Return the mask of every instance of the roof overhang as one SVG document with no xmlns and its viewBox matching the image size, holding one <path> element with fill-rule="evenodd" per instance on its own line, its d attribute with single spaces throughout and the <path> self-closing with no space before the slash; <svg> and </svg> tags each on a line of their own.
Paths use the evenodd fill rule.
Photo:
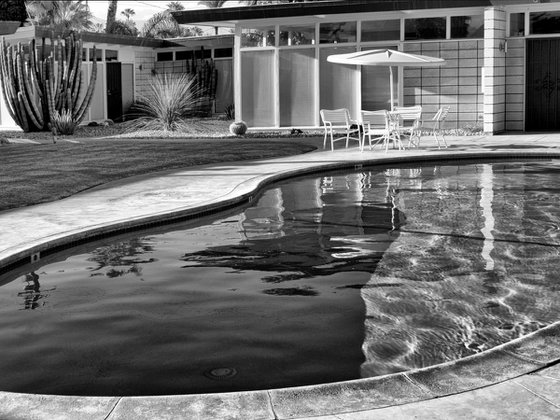
<svg viewBox="0 0 560 420">
<path fill-rule="evenodd" d="M 466 7 L 484 7 L 491 6 L 497 1 L 489 0 L 470 0 L 466 3 L 454 0 L 330 0 L 326 1 L 250 6 L 189 10 L 172 12 L 173 16 L 179 24 L 194 24 L 227 27 L 233 27 L 241 21 L 251 20 L 285 18 L 324 15 L 356 13 L 377 12 Z M 505 0 L 499 3 L 507 3 Z"/>
<path fill-rule="evenodd" d="M 77 32 L 84 42 L 103 44 L 114 44 L 124 46 L 130 46 L 154 48 L 177 46 L 178 44 L 170 40 L 136 37 L 132 36 L 91 32 Z M 63 33 L 59 31 L 53 31 L 49 27 L 35 26 L 29 26 L 25 27 L 21 27 L 13 34 L 4 36 L 8 43 L 27 42 L 33 39 L 39 39 L 46 38 L 46 39 L 62 37 Z"/>
</svg>

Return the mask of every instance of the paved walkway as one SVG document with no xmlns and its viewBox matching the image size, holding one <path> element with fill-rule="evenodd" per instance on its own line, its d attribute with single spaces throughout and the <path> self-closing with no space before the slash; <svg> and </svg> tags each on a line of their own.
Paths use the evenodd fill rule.
<svg viewBox="0 0 560 420">
<path fill-rule="evenodd" d="M 157 397 L 126 397 L 88 398 L 29 395 L 0 392 L 0 419 L 71 419 L 208 418 L 272 419 L 295 418 L 343 419 L 404 418 L 560 418 L 560 355 L 560 324 L 556 324 L 527 338 L 461 361 L 405 373 L 330 385 L 228 394 Z M 366 164 L 449 158 L 478 158 L 500 154 L 523 157 L 537 155 L 560 156 L 560 134 L 532 134 L 449 138 L 450 149 L 441 150 L 428 146 L 418 150 L 381 152 L 377 150 L 360 152 L 357 148 L 315 152 L 287 158 L 196 167 L 131 178 L 108 184 L 56 202 L 0 212 L 0 267 L 40 258 L 50 249 L 79 241 L 90 236 L 155 223 L 163 218 L 172 219 L 216 211 L 225 206 L 250 201 L 258 188 L 280 178 L 325 167 L 357 166 Z"/>
</svg>

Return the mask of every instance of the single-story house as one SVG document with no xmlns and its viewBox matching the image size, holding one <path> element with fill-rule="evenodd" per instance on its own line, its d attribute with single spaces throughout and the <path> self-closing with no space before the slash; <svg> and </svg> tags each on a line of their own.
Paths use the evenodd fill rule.
<svg viewBox="0 0 560 420">
<path fill-rule="evenodd" d="M 560 0 L 471 0 L 462 2 L 454 0 L 341 0 L 180 11 L 172 14 L 180 24 L 223 26 L 234 28 L 233 80 L 236 116 L 253 128 L 308 128 L 320 126 L 319 110 L 346 107 L 356 117 L 361 109 L 374 110 L 389 107 L 388 68 L 347 66 L 327 62 L 327 57 L 332 54 L 387 47 L 446 59 L 447 65 L 440 68 L 400 68 L 396 80 L 399 105 L 421 105 L 426 116 L 445 105 L 452 107 L 447 123 L 449 128 L 480 124 L 488 134 L 509 131 L 560 130 Z"/>
<path fill-rule="evenodd" d="M 85 75 L 88 82 L 93 63 L 93 48 L 95 44 L 98 70 L 93 99 L 83 123 L 108 119 L 119 120 L 127 111 L 139 93 L 147 92 L 147 88 L 153 75 L 158 72 L 182 72 L 185 68 L 185 60 L 192 58 L 212 58 L 218 70 L 217 94 L 214 112 L 221 113 L 233 102 L 232 56 L 233 46 L 233 35 L 224 35 L 200 37 L 180 38 L 166 40 L 100 33 L 84 32 L 81 34 L 83 42 L 83 55 Z M 34 38 L 39 46 L 44 38 L 50 45 L 51 30 L 44 27 L 26 26 L 18 29 L 15 33 L 3 36 L 7 43 L 27 45 Z M 10 117 L 0 89 L 0 130 L 15 130 L 20 129 Z"/>
</svg>

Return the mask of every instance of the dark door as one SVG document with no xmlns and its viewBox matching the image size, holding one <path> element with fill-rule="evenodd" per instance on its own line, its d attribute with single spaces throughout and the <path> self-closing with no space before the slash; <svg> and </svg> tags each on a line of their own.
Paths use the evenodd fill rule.
<svg viewBox="0 0 560 420">
<path fill-rule="evenodd" d="M 527 41 L 526 66 L 527 70 L 526 89 L 526 131 L 541 131 L 560 130 L 560 39 L 532 39 Z"/>
<path fill-rule="evenodd" d="M 122 106 L 122 90 L 121 67 L 121 62 L 106 62 L 106 69 L 107 91 L 107 117 L 114 121 L 120 121 L 123 113 Z"/>
</svg>

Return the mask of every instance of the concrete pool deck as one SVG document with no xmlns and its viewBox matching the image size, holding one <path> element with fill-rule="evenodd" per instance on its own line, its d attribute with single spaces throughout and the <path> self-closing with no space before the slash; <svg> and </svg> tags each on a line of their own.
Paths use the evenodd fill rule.
<svg viewBox="0 0 560 420">
<path fill-rule="evenodd" d="M 36 395 L 0 392 L 0 419 L 164 419 L 168 418 L 209 419 L 292 419 L 315 418 L 323 419 L 456 418 L 560 418 L 560 322 L 528 336 L 465 359 L 414 371 L 361 380 L 314 386 L 238 393 L 153 397 L 83 397 Z M 79 243 L 92 235 L 102 236 L 111 232 L 155 225 L 163 219 L 171 220 L 209 214 L 222 208 L 252 201 L 261 187 L 279 179 L 324 168 L 359 167 L 363 165 L 451 159 L 477 159 L 497 156 L 524 157 L 541 156 L 560 157 L 560 134 L 529 134 L 519 135 L 448 137 L 449 149 L 432 148 L 432 140 L 424 137 L 422 149 L 382 152 L 379 148 L 362 152 L 355 148 L 320 151 L 285 158 L 194 167 L 135 177 L 107 184 L 55 202 L 0 212 L 0 267 L 15 266 L 22 262 L 40 260 L 52 249 Z"/>
</svg>

